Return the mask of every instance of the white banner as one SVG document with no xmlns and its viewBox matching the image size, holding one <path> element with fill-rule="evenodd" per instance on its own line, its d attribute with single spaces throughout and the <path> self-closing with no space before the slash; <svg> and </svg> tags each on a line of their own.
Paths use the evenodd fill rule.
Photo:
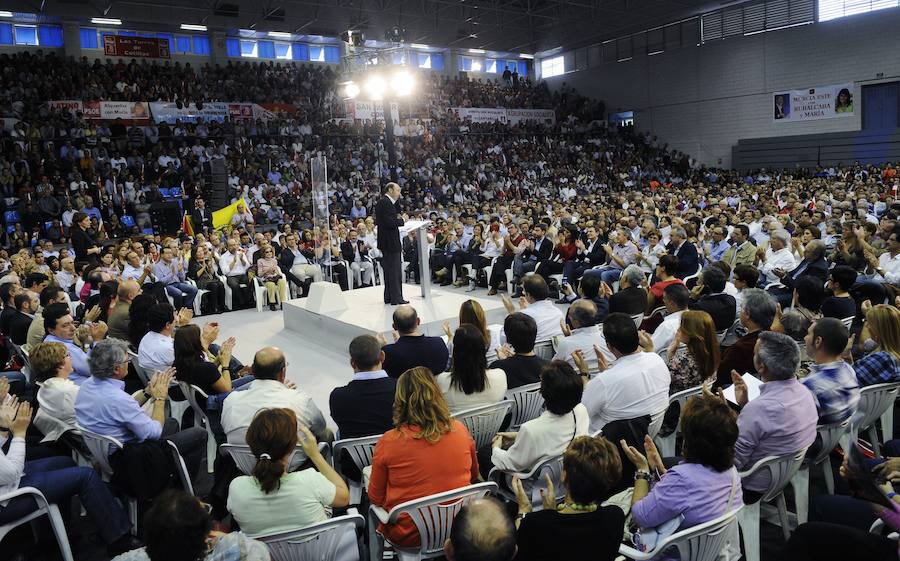
<svg viewBox="0 0 900 561">
<path fill-rule="evenodd" d="M 180 109 L 175 103 L 165 102 L 150 102 L 150 108 L 153 115 L 153 119 L 155 123 L 166 122 L 171 124 L 179 120 L 184 123 L 194 123 L 201 119 L 205 121 L 216 121 L 223 122 L 229 115 L 229 104 L 220 102 L 203 103 L 202 108 L 198 109 L 194 103 L 183 105 Z"/>
<path fill-rule="evenodd" d="M 373 120 L 384 121 L 383 102 L 379 101 L 353 100 L 349 102 L 348 113 L 351 117 L 357 120 Z M 396 123 L 399 123 L 399 107 L 396 102 L 392 102 L 390 106 L 392 120 Z"/>
<path fill-rule="evenodd" d="M 469 119 L 474 123 L 491 123 L 496 122 L 507 123 L 507 110 L 503 108 L 463 108 L 459 107 L 452 110 L 462 119 Z"/>
<path fill-rule="evenodd" d="M 852 117 L 854 113 L 854 85 L 850 83 L 816 87 L 803 90 L 793 90 L 774 93 L 772 99 L 773 122 L 797 122 L 846 117 Z"/>
<path fill-rule="evenodd" d="M 150 118 L 149 106 L 147 102 L 104 101 L 100 103 L 100 119 L 109 120 L 121 119 L 130 120 L 141 120 Z"/>
<path fill-rule="evenodd" d="M 551 109 L 506 109 L 506 116 L 508 124 L 517 124 L 529 121 L 537 122 L 543 124 L 556 124 L 555 111 Z"/>
</svg>

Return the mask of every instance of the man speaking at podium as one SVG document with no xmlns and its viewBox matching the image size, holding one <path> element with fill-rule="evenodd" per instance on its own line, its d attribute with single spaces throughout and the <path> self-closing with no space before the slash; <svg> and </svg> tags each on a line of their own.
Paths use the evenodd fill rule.
<svg viewBox="0 0 900 561">
<path fill-rule="evenodd" d="M 384 303 L 394 305 L 408 304 L 403 298 L 402 289 L 402 250 L 399 229 L 404 223 L 404 219 L 398 216 L 398 209 L 397 204 L 401 194 L 401 188 L 397 183 L 391 182 L 385 186 L 384 194 L 375 206 L 375 220 L 377 227 L 377 247 L 382 253 L 382 263 L 384 275 Z"/>
</svg>

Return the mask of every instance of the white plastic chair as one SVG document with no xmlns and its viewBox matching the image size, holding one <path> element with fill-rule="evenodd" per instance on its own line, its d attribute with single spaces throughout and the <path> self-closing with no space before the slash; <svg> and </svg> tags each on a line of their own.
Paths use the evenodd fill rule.
<svg viewBox="0 0 900 561">
<path fill-rule="evenodd" d="M 552 340 L 549 340 L 541 342 L 535 344 L 533 351 L 537 357 L 542 358 L 549 361 L 553 358 L 554 354 L 553 342 Z"/>
<path fill-rule="evenodd" d="M 678 549 L 680 561 L 715 561 L 732 539 L 736 539 L 735 524 L 744 507 L 740 506 L 715 519 L 674 533 L 660 541 L 652 551 L 642 552 L 623 544 L 619 548 L 619 554 L 635 561 L 642 561 L 659 557 L 666 550 L 673 547 Z"/>
<path fill-rule="evenodd" d="M 59 547 L 61 555 L 64 561 L 74 561 L 67 533 L 58 506 L 48 501 L 41 491 L 33 487 L 22 487 L 8 493 L 0 494 L 0 503 L 19 497 L 25 497 L 30 496 L 36 504 L 36 509 L 25 516 L 7 523 L 0 526 L 0 542 L 12 529 L 35 520 L 46 514 L 48 517 Z"/>
<path fill-rule="evenodd" d="M 135 353 L 129 350 L 128 355 L 131 363 L 139 379 L 142 383 L 145 388 L 147 387 L 149 383 L 150 377 L 149 373 L 140 365 L 138 355 Z"/>
<path fill-rule="evenodd" d="M 217 446 L 216 442 L 207 413 L 204 406 L 207 402 L 208 396 L 204 391 L 195 385 L 189 384 L 186 382 L 177 382 L 194 413 L 195 419 L 202 424 L 207 433 L 207 465 L 208 473 L 214 473 L 214 464 L 217 454 Z"/>
<path fill-rule="evenodd" d="M 828 459 L 831 452 L 846 432 L 850 424 L 850 420 L 832 424 L 818 425 L 817 430 L 818 436 L 817 441 L 821 442 L 821 447 L 814 456 L 807 457 L 790 483 L 794 490 L 798 525 L 807 522 L 809 506 L 809 481 L 811 469 L 819 465 L 823 466 L 823 473 L 828 494 L 834 494 L 834 482 L 832 468 Z"/>
<path fill-rule="evenodd" d="M 362 487 L 360 483 L 349 479 L 342 473 L 342 458 L 345 450 L 360 472 L 364 467 L 371 466 L 375 445 L 382 435 L 337 440 L 332 443 L 332 465 L 341 477 L 347 481 L 350 493 L 350 505 L 360 505 L 362 494 Z"/>
<path fill-rule="evenodd" d="M 843 325 L 849 330 L 850 330 L 853 322 L 855 318 L 855 314 L 854 316 L 850 316 L 845 318 L 843 318 L 840 320 Z"/>
<path fill-rule="evenodd" d="M 194 315 L 198 316 L 202 315 L 202 299 L 204 295 L 210 292 L 209 290 L 203 289 L 198 288 L 196 282 L 192 279 L 187 279 L 187 283 L 197 288 L 197 291 L 193 306 L 194 310 Z"/>
<path fill-rule="evenodd" d="M 250 475 L 257 462 L 257 459 L 250 449 L 249 445 L 230 444 L 226 443 L 219 447 L 221 453 L 226 453 L 232 456 L 239 470 L 246 475 Z M 297 445 L 290 461 L 288 471 L 296 471 L 302 464 L 306 462 L 307 458 L 300 445 Z M 327 442 L 320 442 L 318 447 L 323 456 L 328 459 L 330 455 L 330 448 Z"/>
<path fill-rule="evenodd" d="M 868 429 L 868 438 L 876 455 L 880 454 L 880 446 L 877 436 L 876 424 L 880 418 L 883 437 L 885 442 L 893 438 L 893 406 L 900 390 L 900 381 L 891 383 L 875 384 L 861 388 L 857 410 L 852 419 L 850 432 L 851 437 L 856 435 L 861 431 Z"/>
<path fill-rule="evenodd" d="M 391 543 L 377 532 L 379 522 L 388 525 L 395 524 L 403 513 L 408 515 L 415 525 L 421 540 L 420 546 L 415 548 L 404 548 L 391 544 L 397 554 L 399 561 L 415 561 L 443 556 L 444 542 L 449 538 L 453 520 L 461 508 L 467 503 L 497 491 L 497 484 L 490 482 L 486 482 L 428 496 L 398 504 L 388 512 L 378 506 L 370 505 L 368 525 L 370 561 L 381 561 L 384 542 Z"/>
<path fill-rule="evenodd" d="M 337 517 L 302 528 L 254 537 L 267 545 L 272 561 L 338 561 L 338 557 L 343 538 L 350 532 L 354 533 L 364 526 L 365 520 L 361 514 L 351 514 Z M 358 550 L 355 558 L 341 557 L 339 561 L 361 561 L 365 558 L 363 552 Z"/>
<path fill-rule="evenodd" d="M 726 329 L 721 331 L 717 331 L 717 340 L 720 345 L 724 342 L 728 334 L 729 330 L 730 329 Z"/>
<path fill-rule="evenodd" d="M 631 318 L 634 322 L 636 327 L 640 328 L 640 326 L 644 318 L 644 314 L 643 313 L 639 313 L 630 316 Z"/>
<path fill-rule="evenodd" d="M 77 430 L 80 431 L 83 441 L 90 454 L 92 462 L 100 471 L 101 477 L 105 482 L 109 482 L 113 474 L 113 470 L 109 462 L 110 446 L 119 449 L 123 448 L 123 444 L 115 438 L 99 434 L 86 429 L 76 423 Z M 138 523 L 138 506 L 137 499 L 131 497 L 127 497 L 127 508 L 131 525 L 132 534 L 137 535 Z"/>
<path fill-rule="evenodd" d="M 511 423 L 509 427 L 511 431 L 517 430 L 520 426 L 526 422 L 536 418 L 540 415 L 544 407 L 544 399 L 540 392 L 541 383 L 539 382 L 522 386 L 507 391 L 504 398 L 512 403 L 511 414 Z"/>
<path fill-rule="evenodd" d="M 698 265 L 698 269 L 697 270 L 694 274 L 686 276 L 682 280 L 682 281 L 686 287 L 687 286 L 689 280 L 694 280 L 698 278 L 702 270 L 702 265 Z"/>
<path fill-rule="evenodd" d="M 753 474 L 766 470 L 770 473 L 771 479 L 768 487 L 758 502 L 745 506 L 739 518 L 739 524 L 744 536 L 745 557 L 746 561 L 760 561 L 760 515 L 761 505 L 775 500 L 785 541 L 790 537 L 790 526 L 785 499 L 783 493 L 784 489 L 799 470 L 806 453 L 806 448 L 797 452 L 780 456 L 770 456 L 760 459 L 748 470 L 740 473 L 740 477 L 744 479 Z"/>
<path fill-rule="evenodd" d="M 232 288 L 228 285 L 227 281 L 226 276 L 222 275 L 217 275 L 219 281 L 223 283 L 225 296 L 225 304 L 226 308 L 230 311 L 234 309 L 233 302 L 233 292 Z"/>
<path fill-rule="evenodd" d="M 521 480 L 524 490 L 529 495 L 534 510 L 543 510 L 542 498 L 540 494 L 541 489 L 546 490 L 545 475 L 549 475 L 554 487 L 557 501 L 561 501 L 565 495 L 565 489 L 561 481 L 561 476 L 563 465 L 563 459 L 561 455 L 543 461 L 535 466 L 529 473 L 512 473 L 503 471 L 495 467 L 491 469 L 487 479 L 498 483 L 499 494 L 511 501 L 516 501 L 515 493 L 508 489 L 512 489 L 511 481 L 513 476 L 517 476 Z M 501 486 L 500 481 L 506 479 L 506 487 Z"/>
<path fill-rule="evenodd" d="M 677 435 L 680 431 L 680 414 L 674 430 L 670 435 L 664 436 L 657 435 L 654 439 L 661 457 L 672 457 L 676 456 L 676 439 Z M 690 397 L 702 394 L 702 386 L 691 388 L 672 394 L 669 398 L 669 407 L 676 402 L 682 410 Z"/>
<path fill-rule="evenodd" d="M 488 446 L 501 428 L 504 419 L 513 406 L 511 401 L 502 401 L 495 404 L 486 405 L 457 412 L 451 416 L 463 423 L 467 428 L 474 441 L 477 449 Z"/>
</svg>

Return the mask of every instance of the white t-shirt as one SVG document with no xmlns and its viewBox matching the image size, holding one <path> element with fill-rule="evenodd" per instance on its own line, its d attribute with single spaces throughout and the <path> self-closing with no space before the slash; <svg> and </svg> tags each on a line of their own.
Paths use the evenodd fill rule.
<svg viewBox="0 0 900 561">
<path fill-rule="evenodd" d="M 438 375 L 435 380 L 446 400 L 449 408 L 454 413 L 463 410 L 497 403 L 504 398 L 507 388 L 507 380 L 505 372 L 500 368 L 486 370 L 486 386 L 484 391 L 467 395 L 460 389 L 451 387 L 451 372 L 445 372 Z"/>
<path fill-rule="evenodd" d="M 336 487 L 315 469 L 311 468 L 287 474 L 282 477 L 279 489 L 269 494 L 263 493 L 257 480 L 251 476 L 242 476 L 233 480 L 229 488 L 227 507 L 239 524 L 243 532 L 249 536 L 263 535 L 303 527 L 327 520 L 330 516 L 326 509 L 335 501 Z"/>
</svg>

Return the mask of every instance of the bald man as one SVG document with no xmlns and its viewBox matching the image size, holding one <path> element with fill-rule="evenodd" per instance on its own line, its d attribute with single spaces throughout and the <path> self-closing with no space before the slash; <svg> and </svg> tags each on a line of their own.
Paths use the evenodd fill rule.
<svg viewBox="0 0 900 561">
<path fill-rule="evenodd" d="M 255 378 L 246 390 L 232 392 L 225 400 L 222 407 L 221 424 L 230 444 L 246 444 L 246 431 L 257 412 L 264 408 L 289 408 L 295 412 L 299 425 L 307 426 L 319 442 L 330 442 L 333 438 L 333 433 L 327 428 L 325 418 L 310 396 L 290 382 L 285 382 L 287 364 L 283 352 L 275 347 L 264 347 L 258 351 L 254 357 L 252 372 Z M 298 436 L 302 438 L 302 433 L 298 427 Z"/>
<path fill-rule="evenodd" d="M 517 552 L 515 528 L 508 515 L 497 500 L 489 497 L 475 500 L 463 507 L 455 517 L 449 538 L 444 542 L 444 551 L 448 561 L 510 561 Z"/>
<path fill-rule="evenodd" d="M 383 345 L 384 359 L 382 366 L 389 376 L 393 378 L 399 378 L 406 370 L 419 366 L 428 367 L 434 375 L 445 371 L 449 361 L 449 352 L 446 344 L 441 337 L 426 336 L 419 331 L 420 320 L 415 309 L 408 304 L 398 306 L 393 313 L 393 327 L 399 335 L 395 343 Z"/>
<path fill-rule="evenodd" d="M 402 288 L 402 260 L 401 256 L 402 248 L 399 231 L 399 227 L 404 224 L 404 218 L 398 216 L 398 203 L 401 193 L 401 187 L 396 183 L 391 182 L 386 185 L 382 197 L 375 206 L 375 218 L 377 226 L 377 247 L 382 253 L 382 267 L 384 274 L 384 304 L 398 305 L 409 303 L 403 299 Z"/>
<path fill-rule="evenodd" d="M 108 336 L 127 341 L 129 340 L 130 312 L 130 306 L 133 299 L 142 292 L 141 285 L 133 279 L 120 282 L 117 291 L 118 301 L 110 313 L 108 320 Z"/>
</svg>

